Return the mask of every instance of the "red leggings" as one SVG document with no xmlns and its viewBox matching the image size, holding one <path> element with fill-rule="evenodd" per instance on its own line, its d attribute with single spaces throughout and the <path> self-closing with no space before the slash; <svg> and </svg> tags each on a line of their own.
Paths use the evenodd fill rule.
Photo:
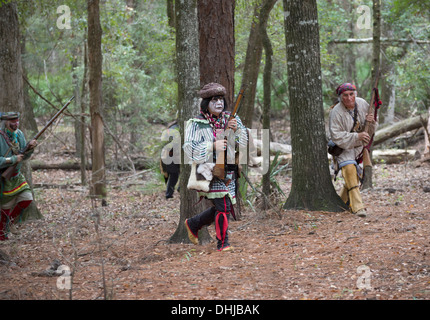
<svg viewBox="0 0 430 320">
<path fill-rule="evenodd" d="M 7 236 L 9 227 L 14 221 L 22 212 L 25 209 L 31 204 L 32 200 L 27 200 L 19 202 L 11 212 L 9 209 L 1 209 L 0 216 L 1 214 L 0 221 L 0 241 L 6 240 L 8 238 Z"/>
</svg>

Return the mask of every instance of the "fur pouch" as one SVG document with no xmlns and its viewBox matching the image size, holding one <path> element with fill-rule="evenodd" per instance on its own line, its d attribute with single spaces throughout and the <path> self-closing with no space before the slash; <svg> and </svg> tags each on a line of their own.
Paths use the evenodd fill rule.
<svg viewBox="0 0 430 320">
<path fill-rule="evenodd" d="M 210 163 L 197 164 L 193 162 L 191 167 L 191 171 L 187 187 L 189 189 L 206 192 L 210 190 L 209 186 L 212 179 L 213 179 L 213 173 L 212 173 L 214 165 L 216 164 Z"/>
</svg>

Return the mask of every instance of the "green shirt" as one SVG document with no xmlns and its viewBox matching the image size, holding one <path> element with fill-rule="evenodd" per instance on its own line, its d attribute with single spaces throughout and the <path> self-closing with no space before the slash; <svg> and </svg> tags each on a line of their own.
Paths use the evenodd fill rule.
<svg viewBox="0 0 430 320">
<path fill-rule="evenodd" d="M 13 197 L 22 192 L 25 191 L 31 190 L 20 170 L 22 166 L 22 161 L 16 165 L 16 170 L 17 174 L 10 179 L 5 181 L 6 180 L 2 179 L 1 184 L 2 191 L 0 195 L 1 199 L 1 203 L 6 203 L 13 199 Z M 0 171 L 4 171 L 8 167 L 17 164 L 17 157 L 13 152 L 3 135 L 7 135 L 4 130 L 2 135 L 0 133 Z M 23 150 L 26 145 L 26 140 L 22 131 L 18 129 L 15 132 L 17 141 L 19 146 L 19 150 Z M 34 151 L 34 149 L 32 149 L 25 154 L 23 160 L 26 160 L 30 158 Z M 6 158 L 10 158 L 11 162 L 7 164 Z"/>
</svg>

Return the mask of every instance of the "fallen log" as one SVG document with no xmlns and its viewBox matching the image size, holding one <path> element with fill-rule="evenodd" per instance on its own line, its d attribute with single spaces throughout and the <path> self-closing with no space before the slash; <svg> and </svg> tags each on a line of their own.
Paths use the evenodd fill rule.
<svg viewBox="0 0 430 320">
<path fill-rule="evenodd" d="M 30 160 L 30 163 L 32 170 L 80 170 L 80 163 L 76 161 L 66 161 L 58 163 L 48 163 L 44 161 L 38 160 L 40 159 Z M 141 158 L 143 159 L 134 159 L 134 166 L 136 170 L 142 170 L 150 168 L 151 166 L 150 160 Z M 86 170 L 91 170 L 92 168 L 91 162 L 86 164 Z M 107 163 L 106 167 L 114 167 L 113 164 Z"/>
<path fill-rule="evenodd" d="M 417 129 L 423 126 L 423 120 L 426 124 L 429 118 L 429 114 L 423 114 L 425 115 L 418 116 L 400 121 L 391 125 L 376 131 L 373 143 L 373 147 L 384 142 L 391 138 L 398 136 L 406 132 Z"/>
<path fill-rule="evenodd" d="M 415 160 L 416 150 L 394 149 L 388 149 L 386 150 L 373 150 L 372 155 L 372 157 L 375 163 L 382 161 L 387 164 L 391 164 L 402 163 L 400 162 Z"/>
<path fill-rule="evenodd" d="M 291 164 L 292 162 L 292 156 L 291 154 L 288 154 L 284 155 L 279 155 L 278 157 L 279 165 Z M 249 166 L 254 167 L 261 167 L 262 165 L 263 157 L 261 156 L 256 156 L 258 157 L 252 157 L 250 162 L 249 160 Z M 270 163 L 273 163 L 275 156 L 270 156 Z"/>
<path fill-rule="evenodd" d="M 80 170 L 80 163 L 72 161 L 67 161 L 59 163 L 47 163 L 43 161 L 37 160 L 31 160 L 30 162 L 32 170 Z M 92 167 L 91 164 L 87 164 L 86 169 L 90 171 Z"/>
<path fill-rule="evenodd" d="M 379 41 L 383 43 L 388 43 L 392 45 L 394 44 L 392 43 L 408 43 L 425 44 L 429 44 L 430 42 L 430 41 L 426 40 L 412 39 L 405 39 L 387 38 L 381 37 Z M 373 43 L 373 38 L 365 38 L 357 39 L 353 38 L 350 38 L 346 39 L 335 39 L 330 41 L 329 43 L 338 44 L 358 44 L 369 43 Z"/>
<path fill-rule="evenodd" d="M 291 145 L 283 144 L 275 142 L 270 142 L 269 150 L 271 155 L 275 155 L 279 152 L 281 154 L 290 154 L 292 153 L 292 149 Z M 262 140 L 256 139 L 254 139 L 254 142 L 257 149 L 257 155 L 261 155 L 262 144 Z"/>
</svg>

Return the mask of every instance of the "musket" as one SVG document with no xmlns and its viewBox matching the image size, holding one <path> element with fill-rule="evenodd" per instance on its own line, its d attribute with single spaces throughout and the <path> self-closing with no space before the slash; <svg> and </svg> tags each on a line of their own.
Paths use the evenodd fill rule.
<svg viewBox="0 0 430 320">
<path fill-rule="evenodd" d="M 364 146 L 362 153 L 358 156 L 358 163 L 363 162 L 363 167 L 372 166 L 369 150 L 373 142 L 374 134 L 374 127 L 370 123 L 366 121 L 364 129 L 364 132 L 367 132 L 369 134 L 370 138 L 368 145 Z M 368 114 L 374 114 L 374 120 L 377 121 L 377 114 L 378 110 L 382 104 L 382 103 L 379 97 L 378 85 L 379 77 L 379 71 L 376 75 L 375 83 L 372 89 L 372 93 L 370 102 L 368 110 Z"/>
<path fill-rule="evenodd" d="M 378 86 L 379 76 L 379 72 L 376 76 L 376 77 L 374 85 L 372 89 L 372 93 L 370 102 L 368 110 L 368 114 L 373 114 L 376 122 L 377 118 L 377 111 L 382 103 L 379 98 Z M 364 131 L 368 133 L 371 138 L 373 138 L 374 134 L 369 122 L 365 123 Z"/>
<path fill-rule="evenodd" d="M 225 159 L 226 161 L 227 147 L 226 150 L 221 151 L 217 153 L 217 159 L 213 172 L 214 177 L 216 177 L 222 180 L 224 180 L 225 176 Z M 243 97 L 244 92 L 246 87 L 242 87 L 239 93 L 235 103 L 235 106 L 226 123 L 225 127 L 227 128 L 228 122 L 229 122 L 231 118 L 235 118 L 238 112 L 240 107 L 240 103 Z M 227 139 L 227 136 L 225 136 L 224 139 Z"/>
<path fill-rule="evenodd" d="M 36 140 L 45 132 L 47 128 L 49 128 L 64 110 L 65 110 L 75 97 L 73 95 L 66 104 L 57 112 L 39 132 L 35 135 L 33 139 L 28 142 L 24 149 L 20 150 L 19 153 L 24 155 L 27 151 L 28 153 L 30 141 L 35 140 Z M 17 164 L 16 164 L 7 168 L 0 176 L 6 180 L 9 180 L 15 173 L 15 171 Z"/>
</svg>

